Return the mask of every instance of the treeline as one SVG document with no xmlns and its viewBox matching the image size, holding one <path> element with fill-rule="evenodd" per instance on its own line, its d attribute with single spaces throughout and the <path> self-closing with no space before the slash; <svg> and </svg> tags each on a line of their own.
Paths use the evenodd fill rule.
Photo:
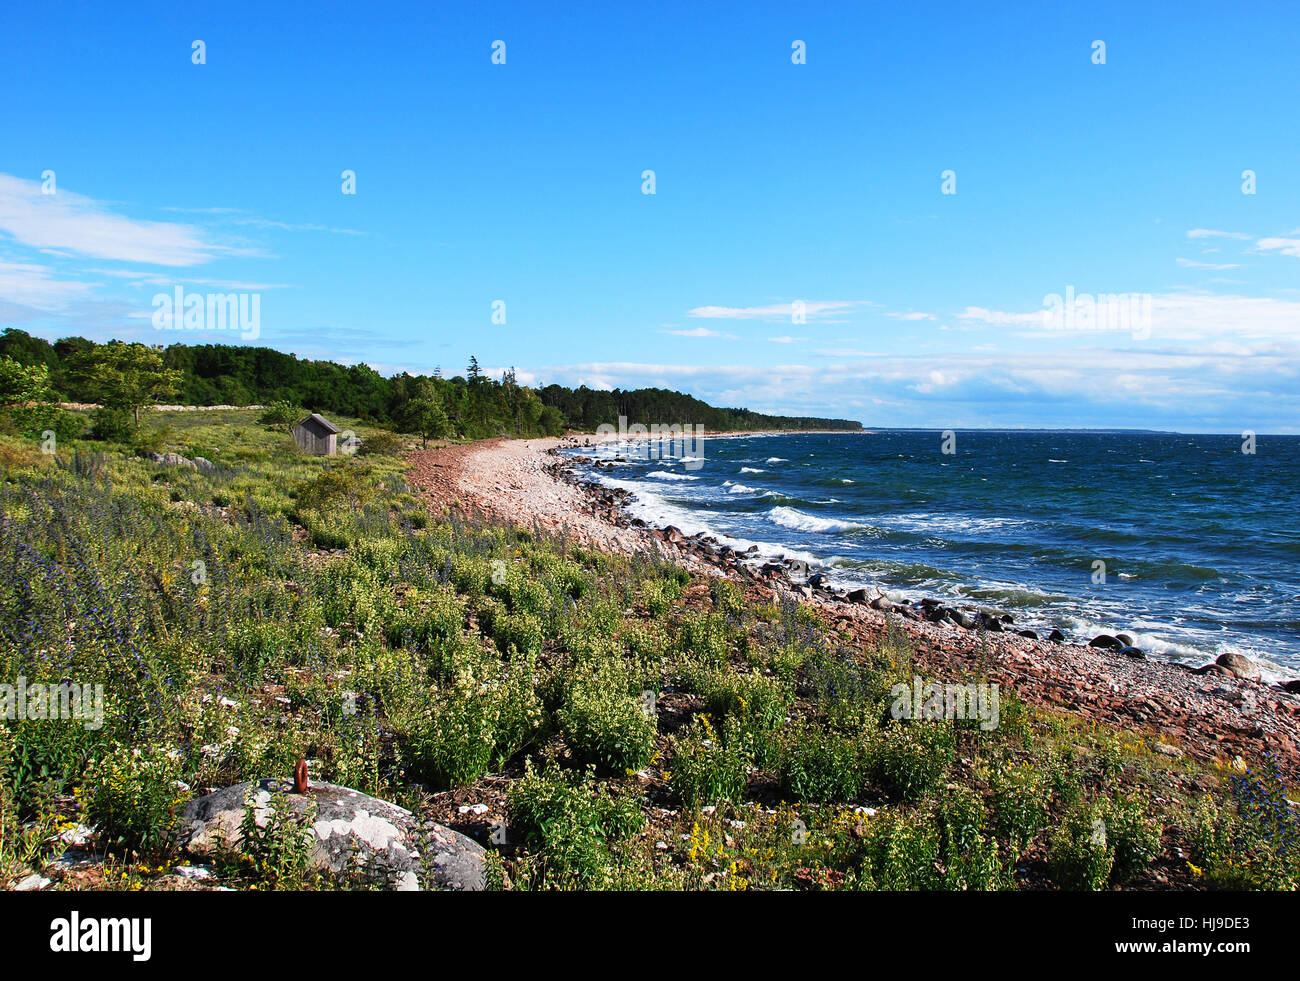
<svg viewBox="0 0 1300 981">
<path fill-rule="evenodd" d="M 691 396 L 676 391 L 654 388 L 631 390 L 593 390 L 584 386 L 574 389 L 551 384 L 538 391 L 543 404 L 557 408 L 573 428 L 591 430 L 602 424 L 617 424 L 619 417 L 626 417 L 629 423 L 702 425 L 709 431 L 749 431 L 767 429 L 816 429 L 861 430 L 861 422 L 838 419 L 766 415 L 741 408 L 717 408 Z"/>
<path fill-rule="evenodd" d="M 264 347 L 174 344 L 157 350 L 174 384 L 168 399 L 178 404 L 219 405 L 279 404 L 327 414 L 333 412 L 427 436 L 457 435 L 466 437 L 556 435 L 568 428 L 591 430 L 604 423 L 617 425 L 620 415 L 631 423 L 704 425 L 709 430 L 800 429 L 861 429 L 860 423 L 843 420 L 763 415 L 746 409 L 716 408 L 685 394 L 661 389 L 600 391 L 551 385 L 539 390 L 518 384 L 512 369 L 498 378 L 487 378 L 472 357 L 464 373 L 445 378 L 437 368 L 432 376 L 395 375 L 386 378 L 368 366 L 304 359 Z M 0 356 L 26 366 L 45 366 L 50 390 L 62 402 L 97 402 L 99 392 L 86 380 L 86 367 L 104 347 L 78 336 L 51 342 L 8 327 L 0 337 Z"/>
</svg>

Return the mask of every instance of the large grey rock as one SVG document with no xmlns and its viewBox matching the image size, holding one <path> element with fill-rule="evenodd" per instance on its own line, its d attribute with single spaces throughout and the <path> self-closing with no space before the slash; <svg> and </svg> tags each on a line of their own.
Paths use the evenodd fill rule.
<svg viewBox="0 0 1300 981">
<path fill-rule="evenodd" d="M 1234 676 L 1240 678 L 1257 678 L 1261 675 L 1258 666 L 1251 660 L 1243 655 L 1227 652 L 1222 654 L 1216 659 L 1215 663 L 1229 671 Z"/>
<path fill-rule="evenodd" d="M 325 872 L 344 873 L 359 866 L 397 891 L 429 889 L 477 892 L 485 888 L 484 849 L 471 839 L 440 825 L 420 826 L 412 813 L 396 805 L 338 785 L 310 782 L 307 794 L 294 794 L 290 781 L 264 780 L 236 785 L 190 801 L 182 810 L 181 846 L 194 857 L 208 857 L 224 843 L 237 849 L 250 793 L 256 824 L 264 828 L 271 815 L 272 795 L 284 794 L 297 818 L 303 816 L 314 801 L 316 810 L 312 827 L 315 839 L 312 862 Z"/>
</svg>

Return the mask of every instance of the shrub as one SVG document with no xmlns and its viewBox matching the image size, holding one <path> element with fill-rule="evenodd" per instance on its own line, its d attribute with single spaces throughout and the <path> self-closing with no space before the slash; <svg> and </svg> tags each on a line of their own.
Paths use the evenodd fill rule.
<svg viewBox="0 0 1300 981">
<path fill-rule="evenodd" d="M 1112 876 L 1117 883 L 1126 882 L 1149 865 L 1159 853 L 1162 828 L 1160 821 L 1148 816 L 1149 798 L 1141 794 L 1126 795 L 1117 793 L 1109 803 L 1106 819 L 1107 833 L 1115 854 Z"/>
<path fill-rule="evenodd" d="M 883 712 L 882 701 L 889 690 L 887 678 L 855 660 L 845 651 L 828 650 L 819 646 L 809 653 L 798 668 L 800 690 L 814 701 L 831 724 L 847 730 L 855 730 L 875 722 Z"/>
<path fill-rule="evenodd" d="M 985 826 L 986 814 L 982 798 L 976 791 L 967 787 L 949 788 L 943 798 L 939 811 L 944 856 L 950 862 L 971 849 L 980 839 Z"/>
<path fill-rule="evenodd" d="M 130 442 L 135 432 L 134 420 L 131 411 L 117 408 L 102 407 L 94 410 L 90 413 L 91 425 L 89 436 L 94 440 L 123 443 Z"/>
<path fill-rule="evenodd" d="M 629 695 L 616 678 L 607 672 L 576 678 L 557 717 L 566 745 L 584 760 L 613 771 L 636 772 L 652 759 L 657 739 L 656 726 L 639 701 Z"/>
<path fill-rule="evenodd" d="M 682 618 L 677 646 L 689 659 L 707 667 L 722 668 L 728 661 L 728 629 L 723 617 L 715 613 L 689 612 Z"/>
<path fill-rule="evenodd" d="M 1083 891 L 1096 891 L 1105 888 L 1115 861 L 1114 848 L 1110 842 L 1105 821 L 1106 810 L 1103 804 L 1094 803 L 1075 807 L 1069 812 L 1051 839 L 1049 861 L 1052 877 L 1062 888 Z"/>
<path fill-rule="evenodd" d="M 746 788 L 751 759 L 744 746 L 745 741 L 733 719 L 724 723 L 724 739 L 717 739 L 707 714 L 698 717 L 672 740 L 673 752 L 671 765 L 670 786 L 685 808 L 693 811 L 705 805 L 740 801 Z"/>
<path fill-rule="evenodd" d="M 1048 819 L 1048 802 L 1044 774 L 1029 762 L 1016 766 L 1000 766 L 989 775 L 989 809 L 997 832 L 1011 844 L 1013 854 L 1019 854 L 1046 827 Z"/>
<path fill-rule="evenodd" d="M 399 456 L 406 448 L 405 441 L 394 433 L 386 431 L 378 431 L 365 438 L 362 442 L 359 454 L 363 456 Z"/>
<path fill-rule="evenodd" d="M 83 431 L 82 417 L 51 403 L 31 406 L 10 409 L 16 430 L 28 438 L 43 440 L 46 432 L 54 432 L 56 444 L 81 438 Z"/>
<path fill-rule="evenodd" d="M 484 682 L 468 676 L 440 689 L 424 713 L 408 724 L 407 757 L 420 775 L 442 786 L 462 786 L 471 783 L 518 752 L 532 737 L 541 721 L 541 708 L 533 687 L 533 664 L 522 658 Z"/>
<path fill-rule="evenodd" d="M 245 811 L 241 826 L 237 853 L 219 855 L 220 862 L 232 871 L 254 878 L 262 884 L 276 890 L 300 890 L 315 882 L 320 876 L 313 864 L 315 803 L 311 801 L 303 814 L 296 815 L 285 793 L 273 793 L 269 810 L 260 826 L 257 819 L 259 809 L 255 802 L 257 789 L 255 784 L 245 801 Z"/>
<path fill-rule="evenodd" d="M 610 849 L 637 833 L 645 822 L 636 796 L 598 786 L 590 773 L 580 775 L 566 774 L 553 767 L 539 774 L 528 761 L 524 776 L 512 787 L 507 804 L 512 831 L 517 832 L 527 846 L 541 851 L 537 885 L 589 889 L 609 884 L 613 867 L 619 860 Z"/>
<path fill-rule="evenodd" d="M 923 811 L 912 814 L 880 814 L 865 823 L 866 842 L 861 870 L 861 884 L 865 888 L 890 891 L 907 890 L 930 890 L 943 887 L 943 880 L 938 870 L 940 855 L 940 833 L 932 815 Z"/>
<path fill-rule="evenodd" d="M 302 407 L 288 400 L 276 400 L 267 405 L 258 417 L 258 423 L 275 428 L 282 428 L 296 424 L 304 417 L 305 411 Z"/>
<path fill-rule="evenodd" d="M 863 747 L 859 739 L 826 730 L 804 729 L 797 732 L 788 733 L 783 748 L 781 763 L 781 783 L 784 791 L 795 799 L 812 802 L 852 801 L 860 794 L 864 780 L 864 758 Z"/>
<path fill-rule="evenodd" d="M 870 778 L 895 800 L 916 801 L 937 788 L 943 781 L 955 755 L 955 733 L 951 722 L 927 721 L 888 725 L 872 745 L 869 763 Z"/>
<path fill-rule="evenodd" d="M 646 579 L 641 582 L 641 596 L 647 611 L 652 617 L 659 618 L 665 616 L 671 608 L 680 590 L 676 583 L 669 580 L 651 579 Z"/>
<path fill-rule="evenodd" d="M 1263 768 L 1232 777 L 1231 798 L 1221 803 L 1208 796 L 1199 799 L 1188 835 L 1193 858 L 1208 882 L 1221 888 L 1241 890 L 1248 889 L 1295 890 L 1300 884 L 1300 814 L 1289 800 L 1280 772 L 1271 757 L 1266 756 Z"/>
<path fill-rule="evenodd" d="M 744 596 L 739 586 L 728 580 L 721 578 L 713 578 L 710 583 L 710 591 L 715 609 L 725 616 L 738 620 L 743 618 L 745 610 Z"/>
<path fill-rule="evenodd" d="M 453 590 L 447 587 L 438 587 L 430 594 L 412 588 L 403 598 L 403 606 L 392 610 L 384 625 L 385 638 L 392 646 L 413 646 L 429 647 L 440 641 L 452 640 L 461 637 L 465 614 Z"/>
<path fill-rule="evenodd" d="M 790 691 L 777 680 L 758 674 L 738 674 L 729 669 L 700 668 L 688 663 L 683 668 L 683 682 L 705 700 L 707 712 L 715 716 L 734 719 L 738 730 L 748 741 L 758 763 L 764 766 L 776 762 L 779 746 L 773 735 L 785 723 L 790 703 Z"/>
<path fill-rule="evenodd" d="M 1063 809 L 1070 809 L 1081 801 L 1083 796 L 1083 776 L 1076 761 L 1074 746 L 1069 746 L 1063 752 L 1055 749 L 1049 751 L 1045 761 L 1045 766 L 1054 804 Z"/>
<path fill-rule="evenodd" d="M 177 811 L 188 795 L 178 785 L 179 757 L 159 752 L 142 753 L 138 748 L 120 747 L 90 765 L 81 784 L 81 796 L 87 818 L 97 825 L 107 844 L 122 844 L 127 848 L 148 856 L 168 854 L 173 850 L 178 824 Z"/>
</svg>

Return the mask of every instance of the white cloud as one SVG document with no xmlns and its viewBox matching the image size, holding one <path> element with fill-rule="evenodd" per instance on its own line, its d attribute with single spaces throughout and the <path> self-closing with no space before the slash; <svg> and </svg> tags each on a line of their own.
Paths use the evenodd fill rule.
<svg viewBox="0 0 1300 981">
<path fill-rule="evenodd" d="M 1197 261 L 1179 257 L 1176 261 L 1178 265 L 1188 268 L 1194 268 L 1214 270 L 1223 270 L 1239 268 L 1239 264 L 1224 263 L 1220 264 Z"/>
<path fill-rule="evenodd" d="M 0 300 L 41 311 L 52 312 L 64 309 L 70 301 L 84 297 L 90 288 L 86 283 L 55 279 L 53 270 L 46 266 L 30 263 L 10 262 L 0 259 Z"/>
<path fill-rule="evenodd" d="M 256 217 L 232 218 L 232 224 L 250 226 L 265 229 L 292 231 L 311 231 L 326 232 L 334 234 L 355 235 L 360 236 L 368 233 L 352 229 L 318 225 L 314 224 L 296 224 Z"/>
<path fill-rule="evenodd" d="M 955 315 L 959 320 L 980 322 L 996 326 L 1011 326 L 1040 325 L 1044 322 L 1041 310 L 1030 313 L 1017 313 L 992 310 L 985 308 L 972 306 L 968 306 Z"/>
<path fill-rule="evenodd" d="M 810 339 L 806 337 L 796 337 L 785 335 L 786 336 L 771 337 L 767 339 L 772 342 L 786 344 L 807 341 Z"/>
<path fill-rule="evenodd" d="M 758 307 L 739 307 L 707 306 L 697 307 L 688 311 L 687 316 L 706 319 L 763 320 L 793 320 L 796 311 L 801 309 L 795 305 L 801 303 L 803 316 L 809 321 L 818 320 L 829 322 L 826 318 L 851 312 L 855 307 L 863 305 L 863 301 L 793 301 L 791 302 Z"/>
<path fill-rule="evenodd" d="M 739 339 L 736 335 L 716 331 L 701 327 L 690 329 L 668 329 L 659 331 L 659 333 L 683 337 L 704 338 L 717 338 L 734 340 Z"/>
<path fill-rule="evenodd" d="M 1246 240 L 1251 238 L 1252 236 L 1246 233 L 1230 232 L 1217 230 L 1201 229 L 1190 229 L 1186 234 L 1188 238 L 1198 239 L 1202 238 L 1217 237 Z"/>
<path fill-rule="evenodd" d="M 897 319 L 908 321 L 912 321 L 933 320 L 937 319 L 934 315 L 922 312 L 886 312 L 886 316 Z"/>
<path fill-rule="evenodd" d="M 1152 295 L 1150 341 L 1144 343 L 1162 343 L 1196 341 L 1230 335 L 1238 340 L 1259 339 L 1295 339 L 1300 321 L 1300 302 L 1268 297 L 1255 297 L 1189 290 L 1181 292 Z M 1050 337 L 1067 333 L 1044 327 L 1042 309 L 1028 312 L 990 310 L 976 307 L 968 307 L 957 317 L 997 326 L 1041 328 L 1027 336 Z M 1129 331 L 1093 332 L 1080 329 L 1077 333 L 1087 334 L 1095 343 L 1106 344 L 1108 338 L 1119 344 L 1127 345 L 1132 341 Z"/>
<path fill-rule="evenodd" d="M 1300 257 L 1300 239 L 1280 238 L 1262 238 L 1256 244 L 1260 250 L 1278 250 L 1284 255 Z"/>
<path fill-rule="evenodd" d="M 61 188 L 56 194 L 41 194 L 41 184 L 0 173 L 0 230 L 22 244 L 39 249 L 53 249 L 97 258 L 175 267 L 196 265 L 224 255 L 249 253 L 210 241 L 203 229 L 187 224 L 135 220 L 111 212 L 103 205 L 89 198 Z"/>
<path fill-rule="evenodd" d="M 119 279 L 131 280 L 132 285 L 162 287 L 170 289 L 179 284 L 187 288 L 194 286 L 209 286 L 228 290 L 248 292 L 258 292 L 286 288 L 292 288 L 292 284 L 248 282 L 186 276 L 180 277 L 164 272 L 156 272 L 126 269 L 91 268 L 84 271 L 89 275 L 99 275 Z"/>
</svg>

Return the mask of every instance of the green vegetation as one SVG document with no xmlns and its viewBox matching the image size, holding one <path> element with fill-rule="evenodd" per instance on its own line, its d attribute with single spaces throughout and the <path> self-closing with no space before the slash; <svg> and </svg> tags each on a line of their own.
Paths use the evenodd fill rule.
<svg viewBox="0 0 1300 981">
<path fill-rule="evenodd" d="M 313 778 L 353 786 L 475 835 L 492 851 L 492 882 L 504 889 L 957 889 L 1151 887 L 1294 888 L 1300 878 L 1295 815 L 1275 768 L 1208 770 L 1152 752 L 1143 739 L 1028 706 L 1005 691 L 1000 729 L 891 719 L 890 687 L 913 676 L 913 654 L 896 631 L 866 646 L 837 631 L 813 606 L 770 603 L 643 555 L 602 554 L 532 530 L 432 515 L 404 480 L 404 461 L 388 454 L 320 458 L 294 454 L 280 424 L 245 411 L 143 414 L 130 443 L 63 441 L 51 455 L 32 437 L 0 434 L 0 681 L 103 683 L 107 701 L 102 729 L 31 719 L 0 722 L 0 879 L 42 869 L 58 852 L 53 835 L 72 821 L 95 822 L 110 860 L 99 886 L 144 888 L 175 860 L 175 809 L 194 789 L 289 775 L 298 756 L 310 759 Z M 286 813 L 251 834 L 247 851 L 217 862 L 218 881 L 239 888 L 359 887 L 310 872 L 300 822 Z M 137 439 L 214 461 L 211 471 L 155 464 L 136 455 Z M 455 807 L 486 800 L 502 820 L 501 834 Z M 379 433 L 358 419 L 338 418 L 368 442 Z"/>
<path fill-rule="evenodd" d="M 485 376 L 472 356 L 464 374 L 445 379 L 437 368 L 431 377 L 402 374 L 384 378 L 368 366 L 306 360 L 268 348 L 224 345 L 172 345 L 158 349 L 115 342 L 98 346 L 83 338 L 64 338 L 52 344 L 12 327 L 0 334 L 0 365 L 6 357 L 19 366 L 45 369 L 54 402 L 99 403 L 137 415 L 140 407 L 171 398 L 184 405 L 268 405 L 267 421 L 289 425 L 311 410 L 399 428 L 424 440 L 451 435 L 473 439 L 503 435 L 525 436 L 558 435 L 569 428 L 592 431 L 601 424 L 617 425 L 620 415 L 642 425 L 702 425 L 711 431 L 773 429 L 861 429 L 858 422 L 799 417 L 769 416 L 743 409 L 716 408 L 680 393 L 659 389 L 596 391 L 583 387 L 574 390 L 555 385 L 537 390 L 518 384 L 512 368 L 496 379 Z M 4 391 L 4 375 L 0 372 L 0 398 Z"/>
</svg>

